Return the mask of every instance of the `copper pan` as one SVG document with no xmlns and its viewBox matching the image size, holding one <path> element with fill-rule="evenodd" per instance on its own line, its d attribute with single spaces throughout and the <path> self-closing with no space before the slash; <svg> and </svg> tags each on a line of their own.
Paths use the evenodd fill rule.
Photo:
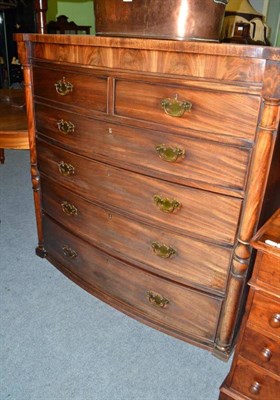
<svg viewBox="0 0 280 400">
<path fill-rule="evenodd" d="M 95 21 L 96 27 L 96 34 L 102 36 L 115 36 L 155 38 L 181 40 L 196 40 L 219 41 L 225 9 L 228 0 L 121 0 L 94 0 Z"/>
</svg>

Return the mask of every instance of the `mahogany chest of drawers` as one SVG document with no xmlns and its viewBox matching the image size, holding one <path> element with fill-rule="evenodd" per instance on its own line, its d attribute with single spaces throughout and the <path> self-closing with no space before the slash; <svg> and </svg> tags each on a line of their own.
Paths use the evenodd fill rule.
<svg viewBox="0 0 280 400">
<path fill-rule="evenodd" d="M 207 349 L 226 359 L 233 347 L 245 297 L 244 288 L 250 268 L 251 250 L 249 241 L 255 232 L 261 213 L 271 212 L 280 203 L 275 191 L 279 183 L 279 139 L 276 134 L 279 118 L 279 51 L 275 49 L 218 44 L 135 39 L 25 34 L 16 36 L 25 79 L 31 151 L 32 175 L 39 242 L 36 254 L 45 257 L 71 279 L 96 296 L 129 315 L 162 331 Z"/>
<path fill-rule="evenodd" d="M 257 256 L 253 274 L 249 282 L 250 288 L 246 309 L 230 373 L 221 388 L 220 400 L 228 400 L 235 399 L 242 400 L 247 399 L 278 400 L 280 392 L 280 208 L 257 233 L 251 242 L 253 247 L 257 250 Z"/>
</svg>

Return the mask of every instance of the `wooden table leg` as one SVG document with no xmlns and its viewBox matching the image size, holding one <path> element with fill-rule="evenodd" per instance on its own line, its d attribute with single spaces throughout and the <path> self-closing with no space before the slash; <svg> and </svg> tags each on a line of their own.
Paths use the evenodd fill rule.
<svg viewBox="0 0 280 400">
<path fill-rule="evenodd" d="M 4 164 L 5 159 L 4 150 L 3 148 L 0 148 L 0 164 Z"/>
</svg>

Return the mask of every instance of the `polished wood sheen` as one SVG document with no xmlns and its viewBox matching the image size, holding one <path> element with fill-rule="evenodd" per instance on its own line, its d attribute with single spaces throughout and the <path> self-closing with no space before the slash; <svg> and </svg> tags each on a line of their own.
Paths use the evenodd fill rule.
<svg viewBox="0 0 280 400">
<path fill-rule="evenodd" d="M 279 136 L 277 132 L 279 121 L 279 50 L 274 48 L 179 41 L 59 35 L 23 35 L 16 36 L 25 78 L 32 164 L 31 168 L 39 242 L 37 254 L 48 259 L 66 275 L 91 293 L 131 316 L 160 330 L 209 350 L 226 360 L 234 346 L 245 299 L 244 289 L 252 264 L 250 241 L 259 223 L 279 206 Z M 263 266 L 263 278 L 270 272 Z M 271 311 L 275 312 L 271 299 Z"/>
<path fill-rule="evenodd" d="M 250 290 L 242 326 L 235 354 L 230 372 L 220 390 L 220 400 L 241 400 L 250 399 L 273 400 L 278 399 L 280 391 L 280 283 L 279 279 L 280 261 L 280 248 L 274 245 L 280 244 L 280 208 L 257 233 L 250 242 L 257 251 L 257 256 L 253 275 L 249 282 Z M 269 274 L 261 272 L 268 270 L 268 259 L 269 261 Z"/>
</svg>

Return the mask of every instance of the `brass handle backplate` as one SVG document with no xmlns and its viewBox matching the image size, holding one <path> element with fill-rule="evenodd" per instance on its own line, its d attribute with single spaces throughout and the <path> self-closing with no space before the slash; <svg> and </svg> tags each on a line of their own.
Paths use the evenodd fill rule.
<svg viewBox="0 0 280 400">
<path fill-rule="evenodd" d="M 280 313 L 277 313 L 273 314 L 270 318 L 269 323 L 272 328 L 279 328 L 280 326 Z"/>
<path fill-rule="evenodd" d="M 74 259 L 78 256 L 77 252 L 70 247 L 66 245 L 65 244 L 62 248 L 64 254 L 67 258 Z"/>
<path fill-rule="evenodd" d="M 259 382 L 255 381 L 256 382 L 253 382 L 249 388 L 249 392 L 252 394 L 256 395 L 260 393 L 261 389 L 261 384 Z"/>
<path fill-rule="evenodd" d="M 178 147 L 176 147 L 166 146 L 165 144 L 161 144 L 156 146 L 156 150 L 160 158 L 168 162 L 176 162 L 180 156 L 183 159 L 185 156 L 185 150 Z"/>
<path fill-rule="evenodd" d="M 78 214 L 78 210 L 73 204 L 66 202 L 68 201 L 63 201 L 61 204 L 62 209 L 64 213 L 70 216 L 76 216 Z"/>
<path fill-rule="evenodd" d="M 70 164 L 66 163 L 63 161 L 62 161 L 58 163 L 58 168 L 60 173 L 64 176 L 69 176 L 74 174 L 75 172 L 75 168 Z"/>
<path fill-rule="evenodd" d="M 75 126 L 72 122 L 61 119 L 57 123 L 57 127 L 60 132 L 66 135 L 74 132 L 75 128 Z"/>
<path fill-rule="evenodd" d="M 186 100 L 182 101 L 178 100 L 178 96 L 177 94 L 172 98 L 166 98 L 161 101 L 161 106 L 165 113 L 170 116 L 175 117 L 181 117 L 186 111 L 190 111 L 192 107 L 192 103 L 191 102 Z"/>
<path fill-rule="evenodd" d="M 64 96 L 71 92 L 72 92 L 74 87 L 72 83 L 66 81 L 65 77 L 63 77 L 62 80 L 60 80 L 54 84 L 55 86 L 56 91 L 59 95 Z"/>
<path fill-rule="evenodd" d="M 147 299 L 148 299 L 151 304 L 157 307 L 163 308 L 167 308 L 166 307 L 170 302 L 168 299 L 161 295 L 153 292 L 151 291 L 147 291 L 146 294 Z"/>
<path fill-rule="evenodd" d="M 156 205 L 162 212 L 171 213 L 175 212 L 176 210 L 180 208 L 181 204 L 178 200 L 174 199 L 172 199 L 164 198 L 159 195 L 154 195 L 153 198 L 154 202 Z"/>
<path fill-rule="evenodd" d="M 170 246 L 156 242 L 152 242 L 151 246 L 153 250 L 154 253 L 159 257 L 166 259 L 176 254 L 176 250 Z"/>
</svg>

